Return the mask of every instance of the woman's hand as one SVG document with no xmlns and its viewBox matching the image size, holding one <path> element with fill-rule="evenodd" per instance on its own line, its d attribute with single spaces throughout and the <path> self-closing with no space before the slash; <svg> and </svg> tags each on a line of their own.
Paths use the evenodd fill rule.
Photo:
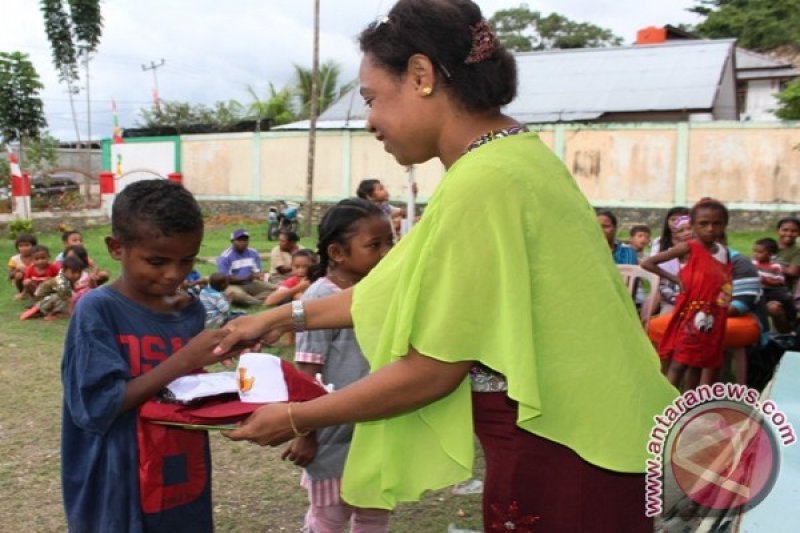
<svg viewBox="0 0 800 533">
<path fill-rule="evenodd" d="M 240 427 L 234 430 L 221 432 L 223 435 L 233 440 L 249 440 L 262 446 L 276 446 L 289 440 L 295 436 L 288 417 L 288 405 L 284 403 L 275 403 L 261 407 L 248 417 Z"/>
<path fill-rule="evenodd" d="M 280 457 L 284 460 L 291 460 L 296 466 L 305 467 L 313 461 L 316 455 L 318 445 L 315 433 L 310 433 L 302 437 L 298 437 L 291 441 L 286 449 Z"/>
<path fill-rule="evenodd" d="M 289 315 L 288 311 L 280 308 L 252 315 L 242 316 L 227 323 L 221 330 L 224 334 L 213 353 L 220 355 L 230 352 L 252 349 L 257 344 L 272 345 L 279 339 L 282 334 L 291 329 L 291 322 L 281 321 L 281 314 Z"/>
</svg>

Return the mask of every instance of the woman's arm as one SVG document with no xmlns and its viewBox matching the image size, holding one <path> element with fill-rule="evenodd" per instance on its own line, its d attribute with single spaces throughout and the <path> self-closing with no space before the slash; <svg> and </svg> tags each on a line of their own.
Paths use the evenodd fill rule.
<svg viewBox="0 0 800 533">
<path fill-rule="evenodd" d="M 267 344 L 278 339 L 280 335 L 293 329 L 290 303 L 256 314 L 238 318 L 228 323 L 223 329 L 227 334 L 221 341 L 214 352 L 220 355 L 227 353 L 236 345 L 242 345 L 253 344 L 262 340 Z M 305 329 L 311 330 L 318 329 L 341 329 L 354 327 L 350 310 L 352 303 L 352 288 L 324 298 L 303 301 L 305 313 Z"/>
<path fill-rule="evenodd" d="M 408 355 L 338 391 L 305 403 L 271 404 L 258 409 L 237 429 L 223 434 L 234 440 L 250 440 L 261 445 L 277 445 L 296 436 L 293 427 L 303 432 L 337 424 L 375 420 L 406 412 L 430 403 L 452 392 L 464 379 L 472 365 L 471 361 L 447 363 L 423 355 L 411 348 Z M 291 408 L 291 421 L 288 413 Z"/>
</svg>

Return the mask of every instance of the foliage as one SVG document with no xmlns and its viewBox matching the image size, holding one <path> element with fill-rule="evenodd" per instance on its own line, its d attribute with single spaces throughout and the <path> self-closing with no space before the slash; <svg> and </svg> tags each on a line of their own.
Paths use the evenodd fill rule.
<svg viewBox="0 0 800 533">
<path fill-rule="evenodd" d="M 293 100 L 294 94 L 292 89 L 287 86 L 277 91 L 273 84 L 269 83 L 267 98 L 264 100 L 260 99 L 255 89 L 251 86 L 247 86 L 247 91 L 253 100 L 248 108 L 248 113 L 258 119 L 270 118 L 274 125 L 287 124 L 298 119 L 293 107 Z"/>
<path fill-rule="evenodd" d="M 790 44 L 800 45 L 800 0 L 696 0 L 697 5 L 688 10 L 706 18 L 695 27 L 695 31 L 702 36 L 712 38 L 736 38 L 739 45 L 747 49 L 760 50 L 771 49 L 781 45 Z"/>
<path fill-rule="evenodd" d="M 192 104 L 188 102 L 174 101 L 162 101 L 160 105 L 160 114 L 155 107 L 140 109 L 141 120 L 137 121 L 137 125 L 141 127 L 155 128 L 167 126 L 173 127 L 180 133 L 184 132 L 189 126 L 201 124 L 222 128 L 235 124 L 245 118 L 244 106 L 236 100 L 230 100 L 226 102 L 221 101 L 215 102 L 212 107 L 201 104 Z"/>
<path fill-rule="evenodd" d="M 25 154 L 26 168 L 30 169 L 35 175 L 47 169 L 53 167 L 57 164 L 59 143 L 57 139 L 46 133 L 29 142 Z"/>
<path fill-rule="evenodd" d="M 800 120 L 800 78 L 789 83 L 785 89 L 776 96 L 779 101 L 779 108 L 774 112 L 778 117 L 784 120 Z"/>
<path fill-rule="evenodd" d="M 491 17 L 490 21 L 499 39 L 508 49 L 520 52 L 558 48 L 576 48 L 618 46 L 622 43 L 622 38 L 613 34 L 610 30 L 588 23 L 576 22 L 556 13 L 544 15 L 538 11 L 531 11 L 527 4 L 523 4 L 518 7 L 500 10 Z"/>
<path fill-rule="evenodd" d="M 43 86 L 33 65 L 29 60 L 27 55 L 19 52 L 6 53 L 0 52 L 0 133 L 7 142 L 14 139 L 26 139 L 38 137 L 41 129 L 45 128 L 47 124 L 44 113 L 42 100 L 38 96 L 39 91 Z"/>
<path fill-rule="evenodd" d="M 0 187 L 8 187 L 10 180 L 10 166 L 6 158 L 4 156 L 0 161 Z"/>
<path fill-rule="evenodd" d="M 34 233 L 33 221 L 29 219 L 15 219 L 9 223 L 9 233 L 12 240 L 16 239 L 16 237 L 22 233 Z"/>
<path fill-rule="evenodd" d="M 341 96 L 355 86 L 355 81 L 339 86 L 339 79 L 341 72 L 340 66 L 335 61 L 327 61 L 320 66 L 319 73 L 320 87 L 319 112 L 320 114 Z M 299 100 L 299 118 L 308 118 L 310 113 L 312 70 L 294 64 L 296 79 L 296 93 Z"/>
</svg>

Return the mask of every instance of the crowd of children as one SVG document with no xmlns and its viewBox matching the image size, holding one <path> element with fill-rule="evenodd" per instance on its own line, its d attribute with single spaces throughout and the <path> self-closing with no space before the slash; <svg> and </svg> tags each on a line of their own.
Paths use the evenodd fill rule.
<svg viewBox="0 0 800 533">
<path fill-rule="evenodd" d="M 65 344 L 63 375 L 65 396 L 62 441 L 64 497 L 70 527 L 113 530 L 124 527 L 210 531 L 210 465 L 207 436 L 201 432 L 176 434 L 138 421 L 135 409 L 173 379 L 217 360 L 211 355 L 218 329 L 242 313 L 231 306 L 250 304 L 235 297 L 243 293 L 261 305 L 280 305 L 296 299 L 311 300 L 353 286 L 373 268 L 394 244 L 393 220 L 377 202 L 357 198 L 344 200 L 328 210 L 320 222 L 317 252 L 300 248 L 296 234 L 284 233 L 270 256 L 276 258 L 268 277 L 263 278 L 259 254 L 249 247 L 249 233 L 242 228 L 231 233 L 231 246 L 218 259 L 218 271 L 204 277 L 192 268 L 202 237 L 202 221 L 195 200 L 182 188 L 159 179 L 128 186 L 114 203 L 115 217 L 108 242 L 109 254 L 122 265 L 119 279 L 98 290 L 110 277 L 90 259 L 79 232 L 67 231 L 62 235 L 63 251 L 51 262 L 49 250 L 30 233 L 19 234 L 15 242 L 17 253 L 8 261 L 9 279 L 18 292 L 16 298 L 30 301 L 20 319 L 42 316 L 47 320 L 73 315 Z M 627 243 L 617 240 L 618 220 L 611 211 L 598 211 L 597 218 L 616 263 L 637 264 L 660 275 L 662 330 L 655 341 L 665 375 L 674 386 L 685 389 L 718 380 L 724 359 L 726 328 L 737 317 L 753 315 L 760 331 L 793 332 L 797 326 L 796 283 L 800 273 L 800 220 L 789 217 L 777 222 L 778 239 L 761 238 L 752 245 L 751 259 L 726 245 L 727 208 L 715 199 L 703 199 L 690 209 L 679 207 L 668 210 L 661 233 L 655 240 L 648 225 L 632 225 Z M 341 530 L 349 524 L 364 531 L 386 531 L 388 512 L 350 507 L 339 498 L 339 485 L 353 427 L 345 424 L 295 438 L 282 456 L 305 469 L 301 484 L 308 490 L 309 507 L 305 527 L 313 531 Z M 366 375 L 368 368 L 350 329 L 299 332 L 296 339 L 295 362 L 299 369 L 339 389 Z M 136 461 L 163 453 L 162 446 L 192 462 L 179 472 L 155 471 Z M 119 468 L 129 474 L 113 483 L 86 474 L 94 468 Z M 167 495 L 165 476 L 181 478 L 184 495 L 176 500 Z M 744 348 L 735 352 L 736 381 L 746 381 Z M 164 498 L 149 501 L 141 490 L 161 490 Z M 171 208 L 161 210 L 146 206 L 143 197 Z M 185 291 L 191 298 L 174 298 Z"/>
<path fill-rule="evenodd" d="M 63 249 L 52 262 L 49 248 L 39 244 L 36 236 L 30 233 L 20 233 L 15 240 L 16 254 L 8 260 L 8 276 L 17 291 L 14 299 L 26 301 L 27 309 L 21 313 L 20 319 L 24 320 L 40 316 L 50 320 L 68 317 L 78 299 L 89 290 L 105 283 L 109 278 L 108 273 L 102 270 L 89 258 L 88 253 L 83 246 L 81 233 L 74 230 L 67 230 L 62 233 Z"/>
<path fill-rule="evenodd" d="M 619 264 L 636 264 L 660 276 L 658 317 L 651 319 L 647 330 L 662 360 L 662 369 L 671 382 L 684 390 L 718 380 L 726 361 L 725 354 L 733 354 L 735 380 L 741 383 L 747 383 L 746 349 L 763 345 L 767 337 L 796 336 L 800 303 L 797 279 L 800 274 L 800 250 L 796 243 L 800 230 L 800 219 L 789 217 L 779 220 L 776 226 L 778 239 L 762 238 L 753 243 L 749 261 L 740 251 L 728 248 L 725 232 L 729 215 L 724 205 L 707 197 L 690 208 L 676 206 L 666 213 L 660 236 L 651 242 L 651 230 L 645 225 L 634 225 L 630 230 L 630 241 L 617 241 L 617 217 L 608 210 L 597 211 L 598 222 L 609 244 L 613 260 Z"/>
</svg>

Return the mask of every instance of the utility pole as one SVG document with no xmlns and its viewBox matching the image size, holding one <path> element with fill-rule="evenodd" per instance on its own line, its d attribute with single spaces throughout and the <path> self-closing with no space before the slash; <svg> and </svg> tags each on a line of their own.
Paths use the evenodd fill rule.
<svg viewBox="0 0 800 533">
<path fill-rule="evenodd" d="M 90 55 L 89 54 L 89 47 L 83 47 L 86 84 L 87 127 L 87 145 L 85 145 L 86 163 L 86 173 L 87 177 L 92 175 L 92 135 L 91 122 L 92 118 L 91 113 L 90 83 L 89 68 Z M 87 199 L 91 200 L 91 183 L 88 177 L 85 181 L 85 194 Z"/>
<path fill-rule="evenodd" d="M 316 132 L 316 127 L 319 104 L 319 94 L 320 90 L 319 81 L 319 29 L 320 7 L 319 0 L 314 0 L 314 33 L 311 90 L 308 156 L 307 180 L 306 203 L 306 223 L 305 236 L 311 236 L 313 224 L 312 222 L 313 210 L 313 193 L 315 158 Z"/>
<path fill-rule="evenodd" d="M 153 72 L 154 84 L 153 97 L 156 110 L 157 114 L 159 118 L 159 122 L 161 122 L 161 116 L 160 99 L 158 85 L 157 69 L 165 65 L 165 60 L 162 58 L 158 64 L 155 64 L 152 60 L 149 67 L 143 64 L 142 63 L 141 67 L 143 71 L 152 70 Z"/>
</svg>

